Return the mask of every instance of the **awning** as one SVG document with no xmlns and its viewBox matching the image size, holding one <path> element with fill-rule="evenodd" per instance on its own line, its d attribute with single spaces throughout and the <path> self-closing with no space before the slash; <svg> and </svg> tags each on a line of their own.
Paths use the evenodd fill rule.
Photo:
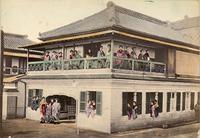
<svg viewBox="0 0 200 138">
<path fill-rule="evenodd" d="M 25 75 L 23 74 L 19 74 L 21 75 L 17 75 L 9 77 L 4 77 L 3 79 L 3 83 L 10 83 L 14 82 L 18 80 Z"/>
<path fill-rule="evenodd" d="M 26 53 L 22 53 L 12 52 L 4 51 L 4 55 L 6 56 L 10 56 L 21 57 L 27 57 L 27 54 Z M 33 54 L 29 54 L 29 58 L 33 58 L 42 59 L 42 56 L 40 55 Z"/>
</svg>

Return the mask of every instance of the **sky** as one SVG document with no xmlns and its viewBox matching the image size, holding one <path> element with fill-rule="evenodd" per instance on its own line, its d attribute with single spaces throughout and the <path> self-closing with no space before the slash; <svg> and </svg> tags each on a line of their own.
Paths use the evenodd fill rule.
<svg viewBox="0 0 200 138">
<path fill-rule="evenodd" d="M 56 28 L 76 21 L 84 18 L 102 10 L 106 8 L 106 3 L 111 0 L 0 0 L 0 25 L 4 32 L 29 35 L 27 36 L 32 40 L 37 41 L 37 39 L 39 32 L 43 32 L 51 30 Z M 175 21 L 183 19 L 186 14 L 188 17 L 192 17 L 199 16 L 200 10 L 200 4 L 199 0 L 112 0 L 115 4 L 138 12 L 157 18 L 164 21 Z"/>
</svg>

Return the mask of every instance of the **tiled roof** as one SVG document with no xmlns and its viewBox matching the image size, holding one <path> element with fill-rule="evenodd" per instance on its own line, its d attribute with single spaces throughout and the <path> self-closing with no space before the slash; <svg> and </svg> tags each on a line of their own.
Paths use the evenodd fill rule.
<svg viewBox="0 0 200 138">
<path fill-rule="evenodd" d="M 171 28 L 171 27 L 168 23 L 152 17 L 133 11 L 122 7 L 118 6 L 111 2 L 109 2 L 108 1 L 107 8 L 95 14 L 84 19 L 56 29 L 42 33 L 40 35 L 39 39 L 44 40 L 50 40 L 56 38 L 60 38 L 64 36 L 73 35 L 86 32 L 104 28 L 109 27 L 116 26 L 128 29 L 128 30 L 137 32 L 142 33 L 146 35 L 149 35 L 167 39 L 197 45 L 190 38 L 186 37 L 185 37 L 180 33 Z"/>
<path fill-rule="evenodd" d="M 173 29 L 178 30 L 188 29 L 189 28 L 200 27 L 200 16 L 194 17 L 189 18 L 189 17 L 186 16 L 185 19 L 177 21 L 171 23 Z"/>
<path fill-rule="evenodd" d="M 35 43 L 34 42 L 28 39 L 26 35 L 22 35 L 9 33 L 4 33 L 4 47 L 5 49 L 18 50 L 25 50 L 21 48 L 17 48 L 20 46 L 31 44 Z"/>
<path fill-rule="evenodd" d="M 198 17 L 190 17 L 192 18 L 186 17 L 185 19 L 174 22 L 173 22 L 170 24 L 174 30 L 175 30 L 183 34 L 184 37 L 190 37 L 194 42 L 199 44 L 200 46 L 200 16 L 196 16 Z"/>
</svg>

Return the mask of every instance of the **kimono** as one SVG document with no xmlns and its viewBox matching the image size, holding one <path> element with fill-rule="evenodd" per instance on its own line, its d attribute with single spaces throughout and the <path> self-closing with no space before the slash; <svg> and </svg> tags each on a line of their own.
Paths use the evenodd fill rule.
<svg viewBox="0 0 200 138">
<path fill-rule="evenodd" d="M 90 116 L 92 111 L 91 106 L 91 104 L 89 103 L 87 103 L 86 110 L 86 114 L 89 119 L 89 115 Z"/>
<path fill-rule="evenodd" d="M 99 59 L 98 62 L 97 68 L 103 68 L 105 65 L 106 60 L 104 59 Z M 98 57 L 105 57 L 105 55 L 104 51 L 98 51 L 97 56 Z"/>
<path fill-rule="evenodd" d="M 152 105 L 151 108 L 151 113 L 152 111 L 151 117 L 155 118 L 156 117 L 155 114 L 155 105 Z"/>
<path fill-rule="evenodd" d="M 130 120 L 132 115 L 132 108 L 131 107 L 127 107 L 127 110 L 128 120 Z"/>
<path fill-rule="evenodd" d="M 50 119 L 52 114 L 52 106 L 50 102 L 46 107 L 46 117 L 45 118 L 46 122 L 51 123 Z"/>
<path fill-rule="evenodd" d="M 123 59 L 116 59 L 116 64 L 117 68 L 121 68 L 122 65 L 123 67 Z M 124 58 L 124 54 L 123 50 L 118 50 L 117 53 L 116 57 L 117 56 L 119 58 Z"/>
<path fill-rule="evenodd" d="M 44 123 L 45 121 L 46 107 L 47 103 L 46 103 L 45 99 L 42 99 L 40 102 L 40 108 L 39 106 L 40 110 L 41 123 Z"/>
<path fill-rule="evenodd" d="M 52 116 L 56 119 L 54 120 L 59 120 L 60 108 L 61 108 L 60 103 L 56 102 L 54 102 L 52 106 Z"/>
<path fill-rule="evenodd" d="M 158 117 L 159 113 L 159 105 L 157 104 L 153 105 L 155 106 L 155 117 Z"/>
<path fill-rule="evenodd" d="M 39 101 L 37 99 L 33 99 L 31 103 L 31 109 L 37 111 L 37 110 L 39 107 Z"/>
<path fill-rule="evenodd" d="M 91 105 L 92 113 L 91 111 L 91 116 L 94 117 L 96 113 L 96 103 L 94 102 L 93 101 Z"/>
<path fill-rule="evenodd" d="M 132 113 L 133 119 L 136 119 L 137 117 L 137 106 L 135 106 L 137 105 L 133 106 Z"/>
</svg>

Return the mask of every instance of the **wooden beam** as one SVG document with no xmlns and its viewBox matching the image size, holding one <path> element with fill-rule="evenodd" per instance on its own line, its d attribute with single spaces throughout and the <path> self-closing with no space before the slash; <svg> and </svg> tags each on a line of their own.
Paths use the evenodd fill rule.
<svg viewBox="0 0 200 138">
<path fill-rule="evenodd" d="M 198 49 L 192 48 L 188 46 L 184 45 L 174 44 L 176 43 L 167 42 L 151 38 L 140 36 L 135 35 L 127 33 L 114 30 L 113 31 L 114 33 L 125 36 L 138 39 L 147 41 L 157 43 L 164 45 L 169 46 L 180 48 L 186 49 L 198 52 L 200 52 L 200 50 Z"/>
</svg>

